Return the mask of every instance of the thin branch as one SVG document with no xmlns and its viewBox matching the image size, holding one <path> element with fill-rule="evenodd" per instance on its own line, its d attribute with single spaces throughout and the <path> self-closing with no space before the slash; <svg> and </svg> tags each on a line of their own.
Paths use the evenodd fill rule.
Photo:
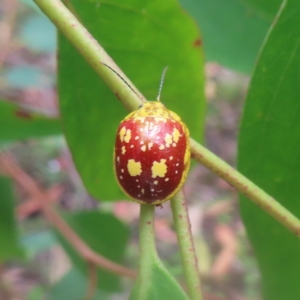
<svg viewBox="0 0 300 300">
<path fill-rule="evenodd" d="M 86 294 L 87 295 L 83 298 L 86 300 L 91 300 L 95 295 L 97 288 L 97 269 L 95 264 L 90 262 L 88 262 L 88 286 Z"/>
<path fill-rule="evenodd" d="M 255 203 L 285 226 L 297 236 L 300 237 L 300 220 L 273 198 L 247 178 L 225 162 L 207 149 L 192 139 L 190 140 L 191 146 L 191 152 L 194 159 L 222 178 L 237 190 Z"/>
<path fill-rule="evenodd" d="M 134 110 L 145 100 L 143 96 L 138 97 L 115 73 L 106 68 L 104 64 L 109 65 L 121 75 L 124 80 L 132 86 L 135 91 L 138 91 L 97 42 L 91 35 L 70 12 L 63 4 L 60 0 L 33 0 L 81 54 L 91 66 L 111 89 L 122 103 L 128 110 Z M 245 195 L 263 209 L 294 233 L 300 237 L 300 220 L 297 218 L 272 197 L 265 192 L 248 179 L 212 153 L 191 138 L 191 149 L 192 155 L 197 161 L 205 166 L 229 183 L 238 191 Z"/>
<path fill-rule="evenodd" d="M 171 205 L 179 247 L 186 280 L 187 285 L 188 289 L 188 293 L 191 300 L 199 300 L 203 299 L 201 288 L 201 283 L 198 266 L 198 263 L 195 251 L 188 212 L 184 193 L 181 190 L 171 201 Z"/>
<path fill-rule="evenodd" d="M 135 110 L 141 103 L 146 101 L 142 95 L 130 80 L 125 75 L 93 37 L 87 30 L 78 20 L 65 6 L 60 0 L 35 0 L 36 3 L 40 8 L 66 37 L 97 73 L 114 93 L 118 99 L 122 99 L 122 104 L 129 110 Z M 112 72 L 107 66 L 116 71 Z M 124 78 L 123 82 L 120 77 Z"/>
<path fill-rule="evenodd" d="M 41 208 L 41 207 L 39 199 L 29 198 L 22 203 L 18 205 L 15 211 L 16 214 L 18 219 L 21 220 L 25 219 L 25 218 L 34 213 L 40 212 Z M 59 198 L 63 191 L 63 187 L 59 185 L 56 185 L 43 192 L 46 194 L 46 198 L 48 199 L 49 203 L 53 204 L 57 202 Z"/>
<path fill-rule="evenodd" d="M 133 292 L 135 296 L 134 299 L 149 299 L 149 291 L 152 296 L 172 287 L 173 289 L 177 289 L 178 298 L 182 299 L 186 299 L 186 295 L 179 284 L 167 270 L 158 256 L 155 243 L 155 228 L 154 223 L 155 205 L 141 204 L 140 207 L 139 234 L 139 274 L 133 288 Z M 163 286 L 165 285 L 153 287 L 153 283 L 152 276 L 157 276 L 163 280 L 169 282 L 170 286 Z"/>
<path fill-rule="evenodd" d="M 46 193 L 41 190 L 33 179 L 17 165 L 12 156 L 6 153 L 1 153 L 0 160 L 1 169 L 5 172 L 5 174 L 13 179 L 34 199 L 38 200 L 43 214 L 66 239 L 82 257 L 88 262 L 96 265 L 113 273 L 132 278 L 136 278 L 136 272 L 113 262 L 93 251 L 72 229 L 59 215 L 49 204 L 50 202 Z"/>
<path fill-rule="evenodd" d="M 139 240 L 139 276 L 145 276 L 145 280 L 147 280 L 147 277 L 150 272 L 151 267 L 153 263 L 153 260 L 158 259 L 157 251 L 155 244 L 155 233 L 154 222 L 155 206 L 151 205 L 140 205 L 140 214 L 139 229 L 140 233 Z"/>
</svg>

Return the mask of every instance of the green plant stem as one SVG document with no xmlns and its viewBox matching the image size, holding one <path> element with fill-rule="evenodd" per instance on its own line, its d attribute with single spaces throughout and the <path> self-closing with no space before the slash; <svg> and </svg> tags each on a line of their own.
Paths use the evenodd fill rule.
<svg viewBox="0 0 300 300">
<path fill-rule="evenodd" d="M 155 263 L 161 265 L 162 264 L 158 257 L 157 251 L 155 245 L 155 231 L 154 224 L 155 206 L 151 205 L 140 205 L 139 238 L 139 271 L 136 284 L 139 284 L 138 292 L 139 290 L 137 299 L 147 299 L 147 295 L 149 291 L 152 284 L 151 280 L 152 276 L 152 268 Z"/>
<path fill-rule="evenodd" d="M 144 97 L 140 94 L 138 90 L 130 80 L 126 76 L 94 38 L 78 20 L 65 6 L 60 0 L 34 0 L 39 7 L 72 44 L 114 93 L 118 99 L 122 99 L 122 104 L 130 111 L 136 109 L 141 103 L 141 101 L 146 101 Z M 109 66 L 125 79 L 128 85 L 116 74 L 103 64 L 105 64 Z M 129 87 L 130 85 L 137 94 L 135 94 Z"/>
<path fill-rule="evenodd" d="M 141 102 L 146 100 L 144 98 L 97 42 L 80 23 L 59 0 L 33 0 L 81 54 L 97 73 L 112 90 L 116 96 L 128 110 L 135 110 Z M 300 237 L 300 220 L 298 219 L 274 199 L 241 174 L 198 143 L 191 139 L 191 150 L 193 158 L 214 172 L 270 214 L 290 230 Z M 139 97 L 128 87 L 120 77 L 103 65 L 103 63 L 109 65 L 122 76 L 125 81 L 138 93 Z"/>
<path fill-rule="evenodd" d="M 195 251 L 188 212 L 185 197 L 181 190 L 171 201 L 171 205 L 175 227 L 181 255 L 183 265 L 184 269 L 185 277 L 188 289 L 188 293 L 191 300 L 202 300 L 201 284 L 198 266 L 198 263 Z"/>
<path fill-rule="evenodd" d="M 139 271 L 130 299 L 162 299 L 158 293 L 159 290 L 164 295 L 177 295 L 179 299 L 188 299 L 185 293 L 177 282 L 164 266 L 158 256 L 155 244 L 155 233 L 154 220 L 155 206 L 153 205 L 142 204 L 140 207 L 140 218 L 139 231 L 140 235 L 139 240 L 140 251 L 139 262 Z M 197 300 L 200 298 L 193 298 L 192 300 Z"/>
<path fill-rule="evenodd" d="M 150 277 L 146 275 L 151 271 L 151 267 L 154 259 L 158 259 L 157 253 L 155 245 L 155 238 L 154 219 L 155 205 L 140 205 L 140 215 L 139 232 L 140 230 L 139 245 L 140 249 L 139 250 L 140 255 L 139 260 L 139 276 L 144 276 L 145 279 Z"/>
<path fill-rule="evenodd" d="M 297 218 L 272 197 L 239 172 L 225 162 L 207 149 L 192 139 L 191 140 L 191 150 L 193 158 L 200 163 L 215 173 L 226 181 L 237 190 L 255 203 L 271 215 L 300 238 L 300 220 Z"/>
</svg>

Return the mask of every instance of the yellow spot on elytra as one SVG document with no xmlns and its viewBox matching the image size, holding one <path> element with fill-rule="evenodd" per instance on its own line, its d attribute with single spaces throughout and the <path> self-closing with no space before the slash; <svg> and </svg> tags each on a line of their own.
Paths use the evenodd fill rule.
<svg viewBox="0 0 300 300">
<path fill-rule="evenodd" d="M 165 180 L 166 182 L 169 181 L 169 178 L 166 178 Z"/>
<path fill-rule="evenodd" d="M 131 130 L 129 129 L 126 130 L 126 135 L 124 136 L 124 140 L 126 143 L 130 143 L 129 142 L 131 138 Z"/>
<path fill-rule="evenodd" d="M 164 177 L 167 171 L 166 159 L 161 159 L 160 162 L 154 161 L 152 166 L 151 168 L 152 174 L 152 178 L 160 177 Z"/>
<path fill-rule="evenodd" d="M 176 143 L 173 143 L 172 146 L 175 147 L 176 147 Z"/>
<path fill-rule="evenodd" d="M 143 189 L 141 191 L 143 195 L 145 192 L 145 190 Z"/>
<path fill-rule="evenodd" d="M 137 136 L 136 135 L 135 140 L 138 140 L 139 138 L 139 136 Z"/>
<path fill-rule="evenodd" d="M 141 148 L 141 150 L 145 152 L 146 150 L 146 145 L 143 145 Z"/>
<path fill-rule="evenodd" d="M 163 150 L 165 147 L 162 143 L 159 148 L 159 150 Z"/>
<path fill-rule="evenodd" d="M 151 141 L 148 145 L 148 149 L 150 150 L 152 148 L 153 144 Z"/>
<path fill-rule="evenodd" d="M 171 157 L 168 159 L 173 160 L 173 156 L 169 156 Z"/>
<path fill-rule="evenodd" d="M 170 146 L 172 142 L 172 137 L 168 132 L 165 137 L 166 147 L 170 147 Z"/>
<path fill-rule="evenodd" d="M 180 135 L 180 133 L 177 128 L 174 128 L 174 129 L 172 134 L 174 142 L 177 143 L 179 139 Z"/>
<path fill-rule="evenodd" d="M 125 146 L 122 146 L 122 154 L 125 154 L 126 152 Z"/>
<path fill-rule="evenodd" d="M 167 118 L 165 117 L 156 117 L 154 118 L 155 122 L 162 122 L 166 123 L 167 122 Z"/>
<path fill-rule="evenodd" d="M 128 162 L 127 167 L 128 171 L 131 176 L 139 176 L 142 172 L 141 163 L 139 162 L 137 162 L 133 159 L 129 159 Z"/>
<path fill-rule="evenodd" d="M 123 127 L 122 128 L 119 133 L 121 142 L 123 142 L 126 131 L 126 127 L 125 126 Z"/>
<path fill-rule="evenodd" d="M 124 173 L 124 169 L 121 169 L 121 172 Z"/>
<path fill-rule="evenodd" d="M 120 161 L 120 157 L 118 155 L 117 157 L 117 161 L 119 162 Z"/>
<path fill-rule="evenodd" d="M 154 180 L 154 184 L 157 185 L 158 183 L 157 179 L 155 182 Z"/>
<path fill-rule="evenodd" d="M 130 148 L 134 148 L 134 145 L 131 145 Z"/>
</svg>

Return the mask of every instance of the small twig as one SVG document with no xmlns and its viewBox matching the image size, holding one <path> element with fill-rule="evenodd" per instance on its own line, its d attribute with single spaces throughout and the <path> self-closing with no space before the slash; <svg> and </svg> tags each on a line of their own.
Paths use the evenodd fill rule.
<svg viewBox="0 0 300 300">
<path fill-rule="evenodd" d="M 30 215 L 34 213 L 41 211 L 41 207 L 39 199 L 32 198 L 28 198 L 24 203 L 19 204 L 15 211 L 17 216 L 20 220 L 24 219 Z M 59 198 L 63 191 L 62 186 L 57 185 L 52 187 L 48 190 L 44 191 L 49 202 L 49 203 L 53 204 L 58 201 Z"/>
<path fill-rule="evenodd" d="M 46 194 L 41 190 L 33 179 L 17 165 L 12 156 L 6 153 L 5 154 L 0 152 L 0 163 L 2 168 L 6 174 L 13 179 L 32 197 L 39 200 L 41 210 L 44 215 L 68 241 L 80 255 L 84 259 L 88 262 L 96 265 L 113 273 L 131 278 L 136 278 L 136 272 L 113 262 L 93 251 L 72 229 L 49 204 L 49 200 Z"/>
<path fill-rule="evenodd" d="M 218 224 L 214 230 L 214 234 L 216 241 L 220 244 L 221 248 L 211 268 L 210 273 L 210 277 L 221 280 L 225 276 L 229 273 L 229 270 L 232 265 L 235 258 L 237 254 L 237 239 L 233 231 L 228 225 L 224 224 Z"/>
<path fill-rule="evenodd" d="M 171 205 L 176 232 L 183 265 L 185 276 L 186 281 L 188 289 L 188 293 L 191 300 L 199 300 L 203 299 L 201 288 L 201 284 L 199 272 L 197 259 L 192 235 L 190 222 L 187 207 L 184 193 L 181 190 L 171 201 Z"/>
<path fill-rule="evenodd" d="M 40 8 L 60 30 L 74 46 L 109 87 L 114 93 L 118 99 L 122 99 L 122 102 L 128 110 L 136 109 L 141 103 L 141 101 L 146 101 L 144 97 L 108 55 L 105 51 L 88 31 L 66 7 L 60 0 L 34 0 L 35 2 Z M 106 65 L 115 71 L 113 73 Z M 121 76 L 124 80 L 120 80 Z"/>
<path fill-rule="evenodd" d="M 226 181 L 237 190 L 255 203 L 285 226 L 297 236 L 300 237 L 300 220 L 273 198 L 247 178 L 225 162 L 220 158 L 198 143 L 192 139 L 190 141 L 192 155 L 194 159 L 215 173 Z"/>
<path fill-rule="evenodd" d="M 154 222 L 155 206 L 151 205 L 140 205 L 140 212 L 139 229 L 140 233 L 139 242 L 139 276 L 142 277 L 144 276 L 144 280 L 146 280 L 149 273 L 154 260 L 158 258 L 155 242 L 155 233 Z"/>
<path fill-rule="evenodd" d="M 85 298 L 87 300 L 89 300 L 93 298 L 96 292 L 97 288 L 97 269 L 95 264 L 90 262 L 88 262 L 88 286 Z"/>
</svg>

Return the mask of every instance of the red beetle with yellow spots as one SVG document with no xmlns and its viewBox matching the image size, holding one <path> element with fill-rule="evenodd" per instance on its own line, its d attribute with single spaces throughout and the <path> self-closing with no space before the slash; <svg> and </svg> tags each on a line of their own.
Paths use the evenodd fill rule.
<svg viewBox="0 0 300 300">
<path fill-rule="evenodd" d="M 117 180 L 122 190 L 131 198 L 135 201 L 144 204 L 149 204 L 158 205 L 170 199 L 179 191 L 186 179 L 190 163 L 190 155 L 189 132 L 186 126 L 177 114 L 169 110 L 159 101 L 145 103 L 138 109 L 130 114 L 121 122 L 117 131 L 114 153 L 114 167 Z"/>
</svg>

